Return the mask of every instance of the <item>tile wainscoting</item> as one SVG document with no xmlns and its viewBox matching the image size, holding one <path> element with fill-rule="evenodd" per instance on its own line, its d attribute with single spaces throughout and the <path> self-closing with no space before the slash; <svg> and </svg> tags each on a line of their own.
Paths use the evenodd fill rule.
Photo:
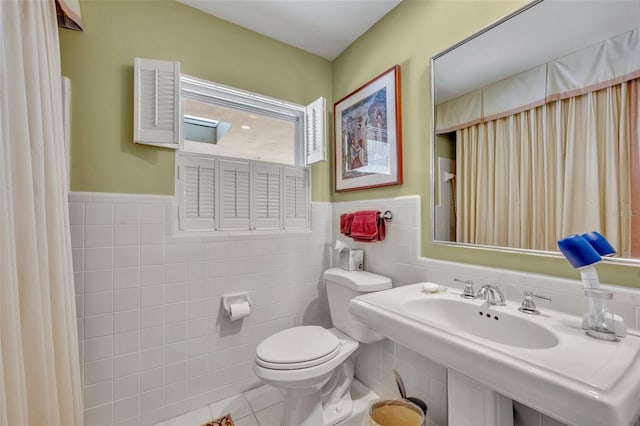
<svg viewBox="0 0 640 426">
<path fill-rule="evenodd" d="M 92 193 L 70 193 L 69 198 L 86 425 L 150 425 L 205 406 L 258 385 L 252 369 L 255 348 L 262 339 L 279 330 L 301 324 L 331 325 L 321 274 L 331 264 L 335 239 L 346 241 L 351 247 L 365 249 L 365 269 L 393 278 L 394 287 L 427 280 L 458 288 L 453 278 L 472 279 L 478 284 L 499 282 L 509 300 L 520 301 L 523 290 L 553 296 L 550 308 L 580 315 L 584 299 L 580 281 L 437 260 L 420 257 L 420 200 L 418 196 L 336 203 L 312 203 L 312 231 L 284 233 L 225 233 L 196 236 L 170 236 L 170 211 L 174 198 L 166 196 Z M 446 368 L 388 340 L 371 345 L 362 345 L 357 354 L 356 376 L 382 397 L 398 397 L 392 369 L 401 373 L 410 394 L 429 403 L 429 425 L 447 425 Z M 339 214 L 362 209 L 392 210 L 394 218 L 388 225 L 386 241 L 372 244 L 357 243 L 339 234 Z M 220 313 L 222 293 L 249 290 L 254 303 L 251 316 L 240 322 L 231 322 Z M 640 325 L 640 290 L 611 286 L 616 291 L 615 312 L 623 316 L 630 328 Z M 522 413 L 520 424 L 555 424 L 551 419 L 515 404 Z"/>
<path fill-rule="evenodd" d="M 86 425 L 153 424 L 234 395 L 258 384 L 252 368 L 256 345 L 263 339 L 278 330 L 301 324 L 331 325 L 321 273 L 330 265 L 331 203 L 312 203 L 312 232 L 251 233 L 228 233 L 196 237 L 168 235 L 172 197 L 92 193 L 71 193 L 69 199 Z M 254 303 L 250 317 L 233 323 L 221 313 L 221 294 L 248 290 Z"/>
</svg>

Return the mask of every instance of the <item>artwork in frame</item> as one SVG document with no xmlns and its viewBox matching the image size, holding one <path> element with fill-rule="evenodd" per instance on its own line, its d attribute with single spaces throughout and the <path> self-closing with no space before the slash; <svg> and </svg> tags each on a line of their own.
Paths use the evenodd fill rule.
<svg viewBox="0 0 640 426">
<path fill-rule="evenodd" d="M 334 105 L 335 143 L 334 149 L 335 157 L 335 191 L 346 191 L 402 184 L 401 104 L 400 66 L 396 65 L 333 104 Z"/>
</svg>

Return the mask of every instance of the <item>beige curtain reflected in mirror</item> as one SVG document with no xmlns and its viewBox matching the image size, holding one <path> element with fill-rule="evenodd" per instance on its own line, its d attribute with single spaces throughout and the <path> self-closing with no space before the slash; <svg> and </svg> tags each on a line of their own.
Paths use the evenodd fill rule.
<svg viewBox="0 0 640 426">
<path fill-rule="evenodd" d="M 53 0 L 37 1 L 0 1 L 0 422 L 0 426 L 35 425 L 82 425 L 82 407 L 75 302 L 72 268 L 63 131 L 60 58 L 55 6 Z"/>
<path fill-rule="evenodd" d="M 638 79 L 581 95 L 556 101 L 508 116 L 456 130 L 456 146 L 457 204 L 456 227 L 457 241 L 467 243 L 555 251 L 557 240 L 565 235 L 597 230 L 603 233 L 617 249 L 620 257 L 640 257 L 637 246 L 632 253 L 632 235 L 640 233 L 632 200 L 639 198 L 637 183 L 632 184 L 631 173 L 638 173 L 637 149 L 638 141 Z M 636 162 L 630 161 L 635 154 Z"/>
</svg>

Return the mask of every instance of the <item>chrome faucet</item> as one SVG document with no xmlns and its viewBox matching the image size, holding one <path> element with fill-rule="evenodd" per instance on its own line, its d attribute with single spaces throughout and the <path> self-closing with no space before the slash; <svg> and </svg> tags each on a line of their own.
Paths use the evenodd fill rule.
<svg viewBox="0 0 640 426">
<path fill-rule="evenodd" d="M 476 294 L 476 298 L 485 300 L 491 305 L 505 306 L 506 305 L 504 296 L 498 287 L 492 284 L 486 284 L 481 287 Z"/>
<path fill-rule="evenodd" d="M 525 290 L 524 294 L 524 298 L 521 305 L 518 310 L 526 314 L 535 315 L 539 315 L 540 313 L 533 299 L 536 298 L 550 302 L 552 301 L 551 297 L 537 295 Z"/>
<path fill-rule="evenodd" d="M 461 293 L 461 297 L 470 299 L 474 299 L 476 297 L 473 285 L 473 281 L 468 279 L 463 281 L 463 280 L 454 277 L 454 281 L 457 282 L 465 284 L 465 287 L 462 294 Z"/>
</svg>

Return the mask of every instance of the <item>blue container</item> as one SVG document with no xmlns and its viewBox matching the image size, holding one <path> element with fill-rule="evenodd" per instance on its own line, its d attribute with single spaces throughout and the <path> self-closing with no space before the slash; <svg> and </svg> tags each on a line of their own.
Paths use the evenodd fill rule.
<svg viewBox="0 0 640 426">
<path fill-rule="evenodd" d="M 602 260 L 601 256 L 597 252 L 586 239 L 579 235 L 573 234 L 558 241 L 558 246 L 560 250 L 573 267 L 577 269 L 592 265 Z"/>
<path fill-rule="evenodd" d="M 582 237 L 597 251 L 599 255 L 604 257 L 608 256 L 612 256 L 616 254 L 616 250 L 603 235 L 596 231 L 594 231 L 587 233 L 583 234 Z"/>
</svg>

